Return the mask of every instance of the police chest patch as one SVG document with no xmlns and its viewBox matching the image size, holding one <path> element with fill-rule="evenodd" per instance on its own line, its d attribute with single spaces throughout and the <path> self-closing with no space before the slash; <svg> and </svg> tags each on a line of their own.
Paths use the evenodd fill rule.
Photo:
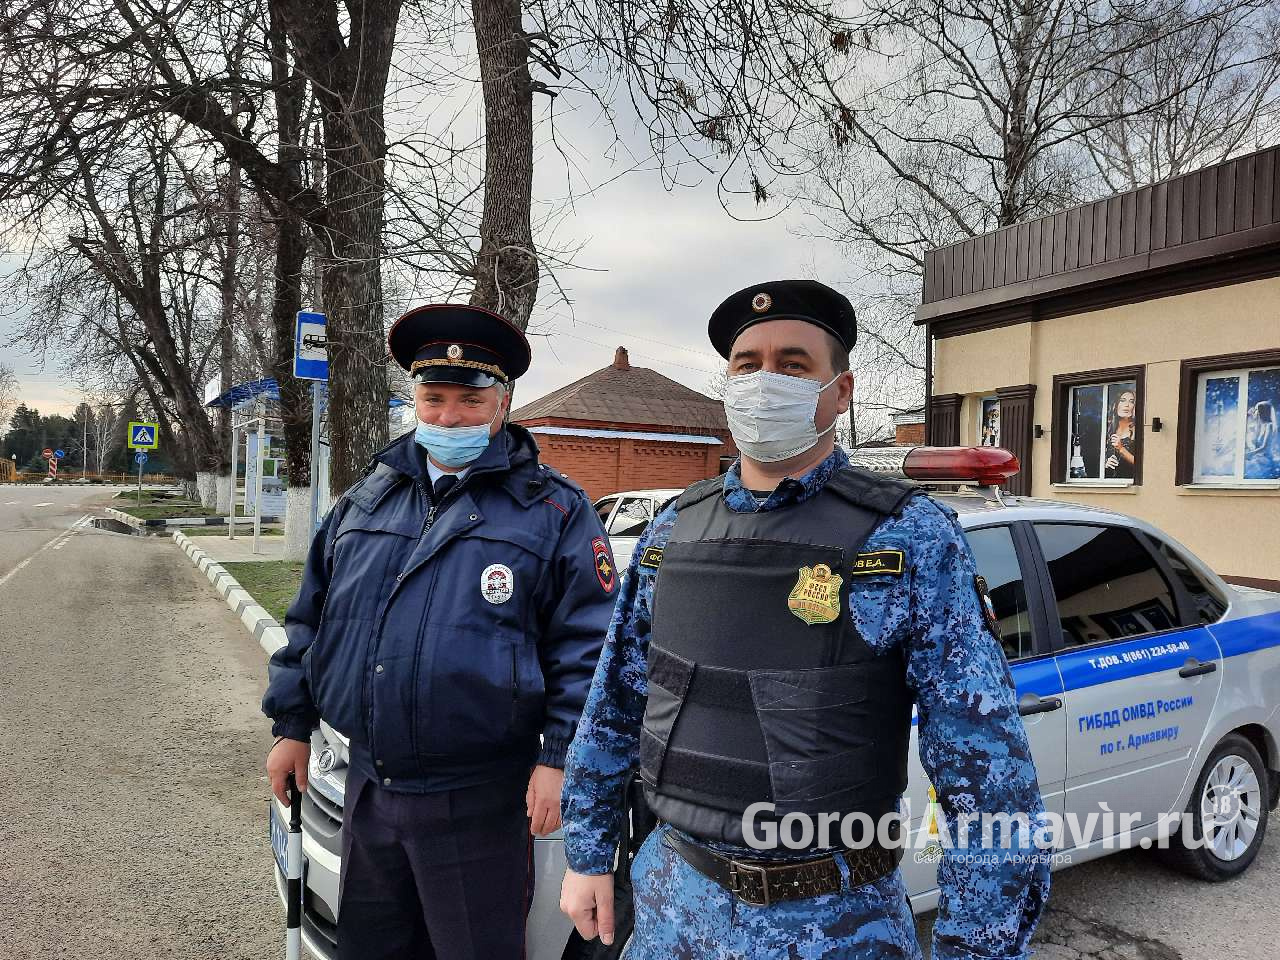
<svg viewBox="0 0 1280 960">
<path fill-rule="evenodd" d="M 504 564 L 494 563 L 485 568 L 481 577 L 481 593 L 485 600 L 494 605 L 502 604 L 512 597 L 514 590 L 514 576 L 512 570 Z"/>
<path fill-rule="evenodd" d="M 663 548 L 653 547 L 647 547 L 643 552 L 639 561 L 640 566 L 656 570 L 660 567 L 663 555 Z"/>
<path fill-rule="evenodd" d="M 602 538 L 596 538 L 592 540 L 593 562 L 600 585 L 607 594 L 612 593 L 616 584 L 616 572 L 613 565 L 612 557 L 607 544 Z"/>
<path fill-rule="evenodd" d="M 854 557 L 850 571 L 852 575 L 893 575 L 900 576 L 904 571 L 904 554 L 903 550 L 886 549 L 874 551 L 859 553 Z"/>
</svg>

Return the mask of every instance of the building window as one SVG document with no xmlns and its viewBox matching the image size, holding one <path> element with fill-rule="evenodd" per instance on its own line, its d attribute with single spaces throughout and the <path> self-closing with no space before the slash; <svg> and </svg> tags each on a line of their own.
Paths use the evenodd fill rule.
<svg viewBox="0 0 1280 960">
<path fill-rule="evenodd" d="M 1280 366 L 1223 370 L 1199 374 L 1197 378 L 1194 413 L 1194 439 L 1193 478 L 1196 483 L 1273 484 L 1280 480 Z"/>
<path fill-rule="evenodd" d="M 1088 485 L 1127 485 L 1140 483 L 1142 474 L 1142 411 L 1143 377 L 1141 368 L 1124 368 L 1055 377 L 1053 481 L 1059 483 L 1076 483 Z"/>
<path fill-rule="evenodd" d="M 977 435 L 979 445 L 997 447 L 1001 446 L 1000 421 L 1000 400 L 997 396 L 979 398 Z"/>
</svg>

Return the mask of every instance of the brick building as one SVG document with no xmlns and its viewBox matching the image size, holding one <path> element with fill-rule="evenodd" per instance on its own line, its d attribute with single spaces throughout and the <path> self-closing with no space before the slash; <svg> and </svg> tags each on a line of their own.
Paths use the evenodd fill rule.
<svg viewBox="0 0 1280 960">
<path fill-rule="evenodd" d="M 618 347 L 612 364 L 514 411 L 511 419 L 529 429 L 537 440 L 543 461 L 567 474 L 584 487 L 593 499 L 625 489 L 678 488 L 723 472 L 737 455 L 720 401 L 697 392 L 650 369 L 630 366 L 626 348 Z"/>
<path fill-rule="evenodd" d="M 894 445 L 901 446 L 917 446 L 925 444 L 925 417 L 923 408 L 893 415 L 891 419 L 894 426 Z"/>
</svg>

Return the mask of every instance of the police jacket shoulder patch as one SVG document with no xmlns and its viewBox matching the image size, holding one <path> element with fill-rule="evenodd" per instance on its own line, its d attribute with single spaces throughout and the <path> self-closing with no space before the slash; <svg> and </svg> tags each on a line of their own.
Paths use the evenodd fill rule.
<svg viewBox="0 0 1280 960">
<path fill-rule="evenodd" d="M 984 622 L 993 637 L 997 640 L 1001 640 L 999 620 L 994 608 L 986 579 L 981 575 L 975 575 L 974 582 Z"/>
</svg>

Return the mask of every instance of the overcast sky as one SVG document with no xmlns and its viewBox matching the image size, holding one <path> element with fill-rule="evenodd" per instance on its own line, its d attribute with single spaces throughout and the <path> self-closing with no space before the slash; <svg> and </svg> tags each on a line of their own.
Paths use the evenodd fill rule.
<svg viewBox="0 0 1280 960">
<path fill-rule="evenodd" d="M 731 292 L 764 280 L 812 276 L 838 286 L 853 272 L 841 265 L 830 247 L 798 237 L 793 229 L 803 221 L 798 211 L 788 211 L 770 221 L 744 222 L 732 218 L 721 209 L 710 175 L 698 186 L 667 190 L 656 171 L 631 172 L 577 200 L 573 215 L 556 231 L 562 238 L 585 243 L 576 261 L 583 268 L 560 273 L 573 301 L 572 315 L 563 306 L 534 315 L 534 364 L 517 387 L 516 404 L 526 403 L 611 363 L 616 346 L 627 346 L 633 366 L 647 366 L 700 391 L 720 365 L 706 338 L 706 321 L 714 307 Z M 79 399 L 75 379 L 62 374 L 56 356 L 40 366 L 37 358 L 6 344 L 14 329 L 13 305 L 0 305 L 0 360 L 14 367 L 21 382 L 21 400 L 45 413 L 71 411 Z M 559 109 L 556 136 L 570 139 L 581 158 L 576 188 L 604 183 L 622 169 L 604 158 L 613 138 L 586 107 L 576 114 Z M 537 166 L 536 194 L 543 198 L 564 193 L 564 162 L 550 150 L 541 150 Z M 750 205 L 738 208 L 740 216 L 759 215 Z M 388 320 L 405 307 L 388 304 Z M 636 137 L 635 150 L 642 149 L 642 138 Z"/>
</svg>

